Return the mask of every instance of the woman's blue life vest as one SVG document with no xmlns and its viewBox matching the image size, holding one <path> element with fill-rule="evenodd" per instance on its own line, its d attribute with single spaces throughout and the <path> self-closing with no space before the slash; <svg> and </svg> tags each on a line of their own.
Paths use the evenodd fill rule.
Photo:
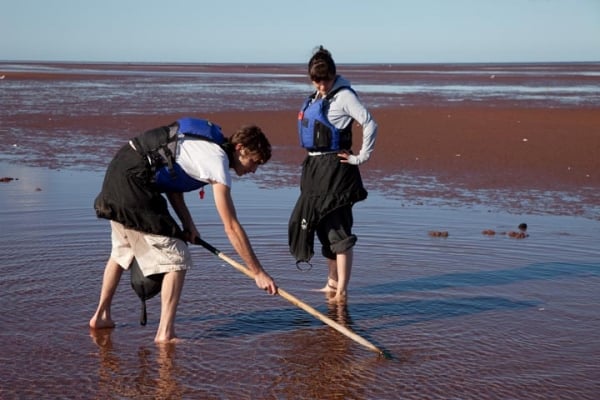
<svg viewBox="0 0 600 400">
<path fill-rule="evenodd" d="M 222 132 L 221 127 L 207 120 L 194 118 L 182 118 L 169 126 L 149 131 L 137 137 L 133 143 L 138 152 L 147 158 L 152 171 L 153 180 L 152 184 L 159 192 L 187 192 L 199 189 L 208 184 L 195 179 L 188 175 L 175 160 L 177 152 L 178 140 L 181 136 L 190 136 L 212 142 L 219 145 L 224 144 L 226 140 Z"/>
<path fill-rule="evenodd" d="M 336 128 L 326 117 L 330 99 L 339 91 L 343 89 L 354 90 L 348 86 L 342 86 L 327 94 L 325 98 L 314 100 L 317 94 L 317 91 L 307 97 L 302 106 L 298 115 L 298 131 L 301 146 L 310 151 L 327 151 L 350 150 L 352 143 L 352 120 L 347 126 L 342 129 Z"/>
</svg>

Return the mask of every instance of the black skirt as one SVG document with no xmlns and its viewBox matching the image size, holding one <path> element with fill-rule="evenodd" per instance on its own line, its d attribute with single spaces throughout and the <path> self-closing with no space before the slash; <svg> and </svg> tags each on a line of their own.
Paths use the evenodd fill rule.
<svg viewBox="0 0 600 400">
<path fill-rule="evenodd" d="M 316 156 L 307 156 L 303 163 L 301 182 L 301 193 L 292 212 L 288 224 L 288 241 L 290 252 L 298 262 L 308 262 L 314 254 L 314 236 L 316 228 L 323 217 L 342 206 L 351 206 L 355 203 L 366 199 L 368 193 L 364 187 L 358 166 L 340 162 L 340 158 L 334 153 Z"/>
<path fill-rule="evenodd" d="M 183 238 L 183 232 L 169 212 L 167 201 L 163 195 L 155 189 L 152 183 L 152 172 L 149 166 L 148 161 L 127 144 L 119 150 L 108 166 L 100 194 L 95 199 L 94 206 L 97 217 L 117 221 L 128 228 L 147 233 L 179 238 Z"/>
</svg>

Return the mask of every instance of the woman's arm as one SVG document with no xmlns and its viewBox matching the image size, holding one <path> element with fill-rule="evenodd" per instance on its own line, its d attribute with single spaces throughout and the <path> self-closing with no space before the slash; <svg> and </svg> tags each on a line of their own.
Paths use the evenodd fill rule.
<svg viewBox="0 0 600 400">
<path fill-rule="evenodd" d="M 343 90 L 337 94 L 342 105 L 343 113 L 349 116 L 362 127 L 362 145 L 358 155 L 352 155 L 344 153 L 340 155 L 342 162 L 346 162 L 355 165 L 359 165 L 368 161 L 374 149 L 378 128 L 377 124 L 370 113 L 355 93 L 350 90 Z"/>
</svg>

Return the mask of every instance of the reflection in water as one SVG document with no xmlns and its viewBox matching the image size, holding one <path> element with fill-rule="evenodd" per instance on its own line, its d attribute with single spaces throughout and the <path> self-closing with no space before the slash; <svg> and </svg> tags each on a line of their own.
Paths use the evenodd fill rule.
<svg viewBox="0 0 600 400">
<path fill-rule="evenodd" d="M 304 398 L 329 398 L 334 399 L 357 398 L 357 391 L 360 387 L 364 387 L 360 378 L 352 374 L 350 351 L 351 341 L 334 330 L 327 327 L 315 330 L 310 330 L 303 329 L 295 331 L 287 335 L 286 340 L 288 348 L 285 353 L 291 355 L 284 360 L 284 367 L 277 386 L 283 393 L 285 398 L 293 398 L 294 394 L 300 395 Z M 312 351 L 306 351 L 309 347 Z"/>
<path fill-rule="evenodd" d="M 595 399 L 598 391 L 598 356 L 600 257 L 597 244 L 598 222 L 575 217 L 519 216 L 479 209 L 439 209 L 430 205 L 399 208 L 398 203 L 372 192 L 370 203 L 357 209 L 361 242 L 347 307 L 328 304 L 322 293 L 311 289 L 320 286 L 322 274 L 298 272 L 290 263 L 285 241 L 286 221 L 297 191 L 280 188 L 264 191 L 253 181 L 236 182 L 241 193 L 238 210 L 253 239 L 253 246 L 281 285 L 301 295 L 301 299 L 366 339 L 389 350 L 394 359 L 383 360 L 345 336 L 278 298 L 268 296 L 202 249 L 194 249 L 198 267 L 189 275 L 178 317 L 178 332 L 185 341 L 169 346 L 154 346 L 152 331 L 138 326 L 138 301 L 128 284 L 120 285 L 114 312 L 120 323 L 115 330 L 88 331 L 87 322 L 94 308 L 98 282 L 110 243 L 105 224 L 97 222 L 90 206 L 103 177 L 100 173 L 38 169 L 3 164 L 3 175 L 22 178 L 0 186 L 0 271 L 0 345 L 0 399 L 49 398 L 331 399 L 516 398 L 524 400 L 544 398 Z M 482 236 L 482 226 L 509 230 L 516 222 L 527 221 L 532 232 L 526 241 Z M 206 211 L 212 203 L 189 202 L 205 228 L 218 226 L 218 216 Z M 456 227 L 444 241 L 430 238 L 426 232 L 439 227 Z M 213 236 L 217 246 L 227 248 L 225 234 Z M 315 257 L 316 268 L 325 268 L 320 257 Z"/>
<path fill-rule="evenodd" d="M 112 334 L 113 329 L 106 329 L 98 330 L 90 329 L 90 336 L 95 344 L 98 346 L 98 352 L 100 363 L 98 371 L 98 394 L 100 397 L 109 398 L 117 386 L 113 384 L 115 377 L 122 376 L 120 369 L 120 362 L 117 354 L 113 351 Z"/>
<path fill-rule="evenodd" d="M 375 357 L 362 357 L 366 351 L 349 339 L 332 328 L 324 326 L 319 328 L 311 328 L 299 329 L 286 333 L 281 353 L 287 355 L 283 360 L 278 379 L 273 384 L 272 392 L 275 398 L 323 399 L 355 399 L 368 398 L 365 388 L 371 386 L 375 378 L 376 365 L 383 361 Z M 348 328 L 351 329 L 352 321 L 346 305 L 329 303 L 327 313 L 328 317 Z"/>
<path fill-rule="evenodd" d="M 331 319 L 348 328 L 352 330 L 352 321 L 348 311 L 348 307 L 347 304 L 332 303 L 328 302 L 328 315 Z M 330 294 L 326 294 L 327 297 Z"/>
<path fill-rule="evenodd" d="M 158 371 L 158 375 L 156 383 L 156 389 L 155 398 L 164 399 L 173 399 L 182 397 L 182 389 L 181 389 L 177 378 L 179 375 L 179 368 L 176 362 L 176 345 L 173 343 L 164 343 L 162 344 L 157 344 L 157 348 L 158 352 L 157 357 Z"/>
<path fill-rule="evenodd" d="M 176 363 L 176 345 L 171 343 L 163 344 L 157 344 L 155 353 L 151 348 L 144 346 L 138 347 L 136 360 L 131 366 L 124 356 L 119 357 L 123 352 L 115 351 L 112 339 L 113 329 L 90 330 L 90 336 L 98 348 L 99 363 L 98 374 L 98 398 L 113 398 L 117 397 L 136 398 L 148 396 L 158 399 L 166 399 L 181 398 L 183 393 L 177 378 L 179 369 Z M 153 361 L 153 354 L 157 357 Z"/>
</svg>

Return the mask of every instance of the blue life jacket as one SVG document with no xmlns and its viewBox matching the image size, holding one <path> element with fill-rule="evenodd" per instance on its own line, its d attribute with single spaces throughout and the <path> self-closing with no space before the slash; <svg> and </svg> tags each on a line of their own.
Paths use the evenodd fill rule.
<svg viewBox="0 0 600 400">
<path fill-rule="evenodd" d="M 348 86 L 342 86 L 329 93 L 325 98 L 313 101 L 317 94 L 316 91 L 305 100 L 298 115 L 298 131 L 301 146 L 311 151 L 326 151 L 349 150 L 352 145 L 352 120 L 344 129 L 339 129 L 330 123 L 326 115 L 329 107 L 329 101 L 337 92 L 343 89 L 354 90 Z"/>
<path fill-rule="evenodd" d="M 160 166 L 157 165 L 154 175 L 154 186 L 161 192 L 187 192 L 199 189 L 207 184 L 207 183 L 195 179 L 188 175 L 175 161 L 175 157 L 177 146 L 177 140 L 180 135 L 191 136 L 222 145 L 226 140 L 219 126 L 206 120 L 193 118 L 183 118 L 178 120 L 175 124 L 171 125 L 170 134 L 167 143 L 163 145 L 167 147 L 168 159 L 163 161 Z"/>
</svg>

